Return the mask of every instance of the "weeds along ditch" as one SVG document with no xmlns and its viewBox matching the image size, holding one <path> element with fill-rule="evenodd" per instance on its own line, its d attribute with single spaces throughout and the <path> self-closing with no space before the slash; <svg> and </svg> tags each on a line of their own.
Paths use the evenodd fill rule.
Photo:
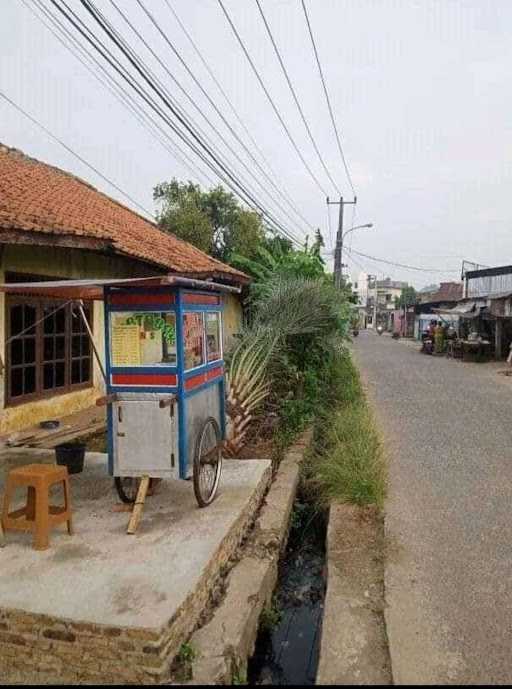
<svg viewBox="0 0 512 689">
<path fill-rule="evenodd" d="M 271 605 L 262 613 L 255 651 L 248 664 L 248 683 L 252 685 L 272 684 L 285 685 L 310 685 L 315 683 L 319 654 L 327 574 L 325 549 L 329 504 L 333 501 L 382 507 L 386 489 L 385 468 L 380 439 L 356 369 L 347 352 L 334 363 L 332 377 L 314 421 L 313 444 L 304 461 L 300 488 L 293 509 L 287 548 L 280 564 L 278 581 Z"/>
<path fill-rule="evenodd" d="M 327 521 L 327 512 L 319 509 L 301 490 L 297 496 L 292 514 L 291 527 L 287 547 L 280 564 L 278 581 L 271 605 L 263 611 L 255 651 L 248 664 L 247 678 L 250 685 L 276 684 L 281 685 L 311 685 L 315 683 L 318 660 L 326 583 L 325 548 Z"/>
</svg>

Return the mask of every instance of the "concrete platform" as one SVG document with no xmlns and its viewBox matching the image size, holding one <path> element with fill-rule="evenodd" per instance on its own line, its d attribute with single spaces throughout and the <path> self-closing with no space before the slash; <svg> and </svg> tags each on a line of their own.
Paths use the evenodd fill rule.
<svg viewBox="0 0 512 689">
<path fill-rule="evenodd" d="M 129 513 L 114 511 L 118 501 L 111 477 L 107 476 L 106 455 L 91 453 L 86 456 L 86 468 L 82 474 L 71 476 L 71 484 L 75 534 L 69 537 L 62 526 L 52 532 L 50 549 L 43 552 L 32 550 L 30 534 L 6 532 L 7 545 L 0 553 L 2 584 L 0 588 L 0 630 L 11 635 L 16 633 L 10 622 L 20 612 L 41 617 L 39 627 L 23 645 L 54 637 L 44 633 L 50 616 L 52 624 L 62 621 L 62 626 L 75 637 L 73 643 L 80 643 L 80 630 L 85 622 L 93 626 L 89 633 L 104 635 L 101 626 L 111 629 L 109 640 L 138 636 L 129 629 L 148 632 L 145 642 L 151 641 L 153 650 L 146 655 L 165 673 L 165 664 L 194 627 L 207 599 L 209 589 L 222 567 L 234 553 L 260 503 L 270 479 L 270 462 L 266 460 L 225 460 L 219 493 L 214 503 L 205 509 L 197 508 L 191 481 L 162 481 L 155 496 L 147 499 L 143 517 L 136 536 L 125 534 Z M 29 461 L 39 461 L 45 457 L 44 451 L 31 451 Z M 0 670 L 2 666 L 4 644 L 0 643 Z M 80 673 L 79 653 L 77 654 L 77 677 Z M 129 660 L 125 654 L 123 665 Z"/>
</svg>

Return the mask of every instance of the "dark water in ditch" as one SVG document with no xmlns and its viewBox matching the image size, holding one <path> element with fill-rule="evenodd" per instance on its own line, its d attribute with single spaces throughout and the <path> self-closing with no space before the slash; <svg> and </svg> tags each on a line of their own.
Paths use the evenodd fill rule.
<svg viewBox="0 0 512 689">
<path fill-rule="evenodd" d="M 326 580 L 325 555 L 326 515 L 315 511 L 312 506 L 299 498 L 295 504 L 287 549 L 280 566 L 280 573 L 270 612 L 264 613 L 262 617 L 255 652 L 248 665 L 248 684 L 253 685 L 275 684 L 280 685 L 311 685 L 315 683 L 318 659 Z"/>
</svg>

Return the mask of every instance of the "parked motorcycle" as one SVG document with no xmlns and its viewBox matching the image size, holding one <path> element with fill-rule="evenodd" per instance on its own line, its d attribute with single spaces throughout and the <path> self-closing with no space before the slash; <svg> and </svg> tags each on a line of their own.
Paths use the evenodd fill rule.
<svg viewBox="0 0 512 689">
<path fill-rule="evenodd" d="M 383 331 L 383 329 L 382 325 L 378 325 L 376 329 L 379 336 L 382 335 Z"/>
</svg>

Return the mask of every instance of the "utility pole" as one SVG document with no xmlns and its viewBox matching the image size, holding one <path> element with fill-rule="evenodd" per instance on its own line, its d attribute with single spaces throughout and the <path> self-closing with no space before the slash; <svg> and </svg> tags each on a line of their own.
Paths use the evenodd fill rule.
<svg viewBox="0 0 512 689">
<path fill-rule="evenodd" d="M 343 217 L 344 205 L 355 205 L 358 197 L 354 196 L 354 200 L 350 202 L 346 201 L 341 196 L 339 202 L 331 202 L 327 196 L 327 205 L 339 205 L 339 212 L 338 227 L 334 255 L 334 281 L 336 287 L 340 288 L 342 284 L 342 261 L 343 239 Z"/>
</svg>

